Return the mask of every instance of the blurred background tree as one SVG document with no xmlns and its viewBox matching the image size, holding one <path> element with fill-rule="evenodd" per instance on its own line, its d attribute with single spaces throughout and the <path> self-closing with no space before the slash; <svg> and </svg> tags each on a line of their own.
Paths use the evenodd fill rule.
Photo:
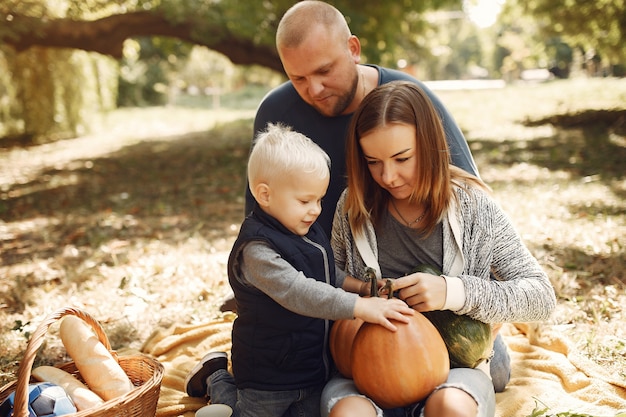
<svg viewBox="0 0 626 417">
<path fill-rule="evenodd" d="M 274 34 L 279 18 L 294 0 L 271 0 L 260 2 L 244 0 L 94 0 L 0 0 L 0 137 L 14 136 L 28 142 L 41 142 L 87 133 L 102 114 L 119 106 L 163 105 L 174 102 L 179 93 L 219 95 L 251 84 L 270 87 L 285 79 L 274 45 Z M 591 76 L 623 75 L 625 58 L 624 36 L 626 13 L 624 2 L 609 0 L 566 0 L 566 5 L 556 0 L 412 0 L 372 2 L 364 8 L 361 0 L 330 1 L 344 13 L 353 31 L 362 41 L 363 61 L 402 69 L 424 79 L 502 78 L 514 82 L 528 69 L 538 68 L 549 69 L 556 77 L 568 77 L 576 67 Z"/>
<path fill-rule="evenodd" d="M 584 56 L 586 69 L 593 75 L 613 75 L 624 76 L 624 63 L 626 59 L 626 45 L 624 41 L 626 37 L 626 3 L 622 0 L 533 0 L 525 2 L 520 2 L 525 12 L 534 17 L 541 33 L 551 38 L 561 38 L 562 42 L 580 50 Z"/>
</svg>

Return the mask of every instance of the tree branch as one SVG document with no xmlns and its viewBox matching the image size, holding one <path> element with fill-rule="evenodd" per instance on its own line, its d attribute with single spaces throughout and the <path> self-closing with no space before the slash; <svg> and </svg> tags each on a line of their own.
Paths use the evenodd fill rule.
<svg viewBox="0 0 626 417">
<path fill-rule="evenodd" d="M 43 20 L 22 15 L 12 15 L 3 22 L 11 34 L 0 41 L 12 46 L 19 52 L 34 46 L 72 48 L 100 53 L 119 59 L 123 57 L 123 42 L 128 38 L 148 36 L 159 36 L 172 37 L 195 44 L 202 45 L 225 55 L 235 64 L 245 65 L 256 64 L 282 72 L 282 67 L 276 50 L 268 46 L 256 44 L 250 40 L 239 38 L 229 33 L 224 33 L 226 29 L 218 27 L 211 28 L 214 33 L 200 37 L 194 34 L 193 18 L 184 23 L 175 24 L 170 22 L 159 12 L 140 11 L 113 15 L 92 21 L 81 21 L 63 18 L 51 20 Z"/>
</svg>

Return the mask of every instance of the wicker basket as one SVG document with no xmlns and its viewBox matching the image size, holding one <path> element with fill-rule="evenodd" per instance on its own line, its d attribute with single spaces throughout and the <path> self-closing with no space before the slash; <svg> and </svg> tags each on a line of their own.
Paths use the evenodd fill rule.
<svg viewBox="0 0 626 417">
<path fill-rule="evenodd" d="M 140 355 L 118 356 L 111 348 L 109 341 L 101 325 L 91 316 L 87 313 L 73 308 L 63 308 L 47 316 L 33 334 L 29 342 L 23 359 L 19 366 L 17 380 L 7 384 L 0 389 L 0 404 L 15 390 L 14 410 L 13 417 L 29 417 L 27 404 L 28 392 L 28 386 L 31 381 L 31 369 L 36 355 L 50 326 L 66 315 L 73 315 L 82 319 L 92 327 L 99 339 L 117 360 L 135 386 L 133 390 L 122 396 L 108 401 L 97 407 L 68 415 L 68 417 L 133 417 L 137 416 L 146 417 L 155 417 L 156 411 L 164 369 L 161 363 L 147 356 Z M 74 363 L 70 362 L 58 367 L 76 377 L 82 382 L 84 382 Z"/>
</svg>

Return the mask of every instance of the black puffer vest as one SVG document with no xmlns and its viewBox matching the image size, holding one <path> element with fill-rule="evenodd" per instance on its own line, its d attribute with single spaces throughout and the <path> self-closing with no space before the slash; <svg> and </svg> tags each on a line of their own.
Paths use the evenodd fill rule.
<svg viewBox="0 0 626 417">
<path fill-rule="evenodd" d="M 288 262 L 307 277 L 335 286 L 335 267 L 331 248 L 326 234 L 318 223 L 314 223 L 306 236 L 302 237 L 290 232 L 276 220 L 255 206 L 254 210 L 245 220 L 229 257 L 228 266 L 229 281 L 235 295 L 238 316 L 234 323 L 232 335 L 232 357 L 233 371 L 238 389 L 247 388 L 272 391 L 300 389 L 324 383 L 329 376 L 330 360 L 327 342 L 330 321 L 303 316 L 287 310 L 267 295 L 254 287 L 243 285 L 235 277 L 241 273 L 238 269 L 240 251 L 244 244 L 253 240 L 261 240 L 268 243 Z"/>
</svg>

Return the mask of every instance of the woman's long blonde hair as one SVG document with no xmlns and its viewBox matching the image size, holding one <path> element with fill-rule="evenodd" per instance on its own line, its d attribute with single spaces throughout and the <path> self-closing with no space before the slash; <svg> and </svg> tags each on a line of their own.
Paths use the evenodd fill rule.
<svg viewBox="0 0 626 417">
<path fill-rule="evenodd" d="M 454 194 L 453 184 L 470 184 L 488 190 L 487 186 L 478 178 L 450 164 L 451 158 L 440 116 L 424 91 L 416 84 L 404 81 L 395 81 L 381 85 L 367 95 L 353 116 L 348 132 L 346 146 L 346 165 L 348 181 L 348 194 L 345 207 L 352 230 L 359 231 L 368 217 L 375 225 L 387 208 L 390 195 L 373 180 L 360 144 L 360 139 L 373 130 L 391 124 L 402 124 L 416 126 L 416 168 L 417 179 L 410 198 L 411 203 L 424 204 L 426 212 L 420 231 L 431 233 L 449 206 Z"/>
</svg>

